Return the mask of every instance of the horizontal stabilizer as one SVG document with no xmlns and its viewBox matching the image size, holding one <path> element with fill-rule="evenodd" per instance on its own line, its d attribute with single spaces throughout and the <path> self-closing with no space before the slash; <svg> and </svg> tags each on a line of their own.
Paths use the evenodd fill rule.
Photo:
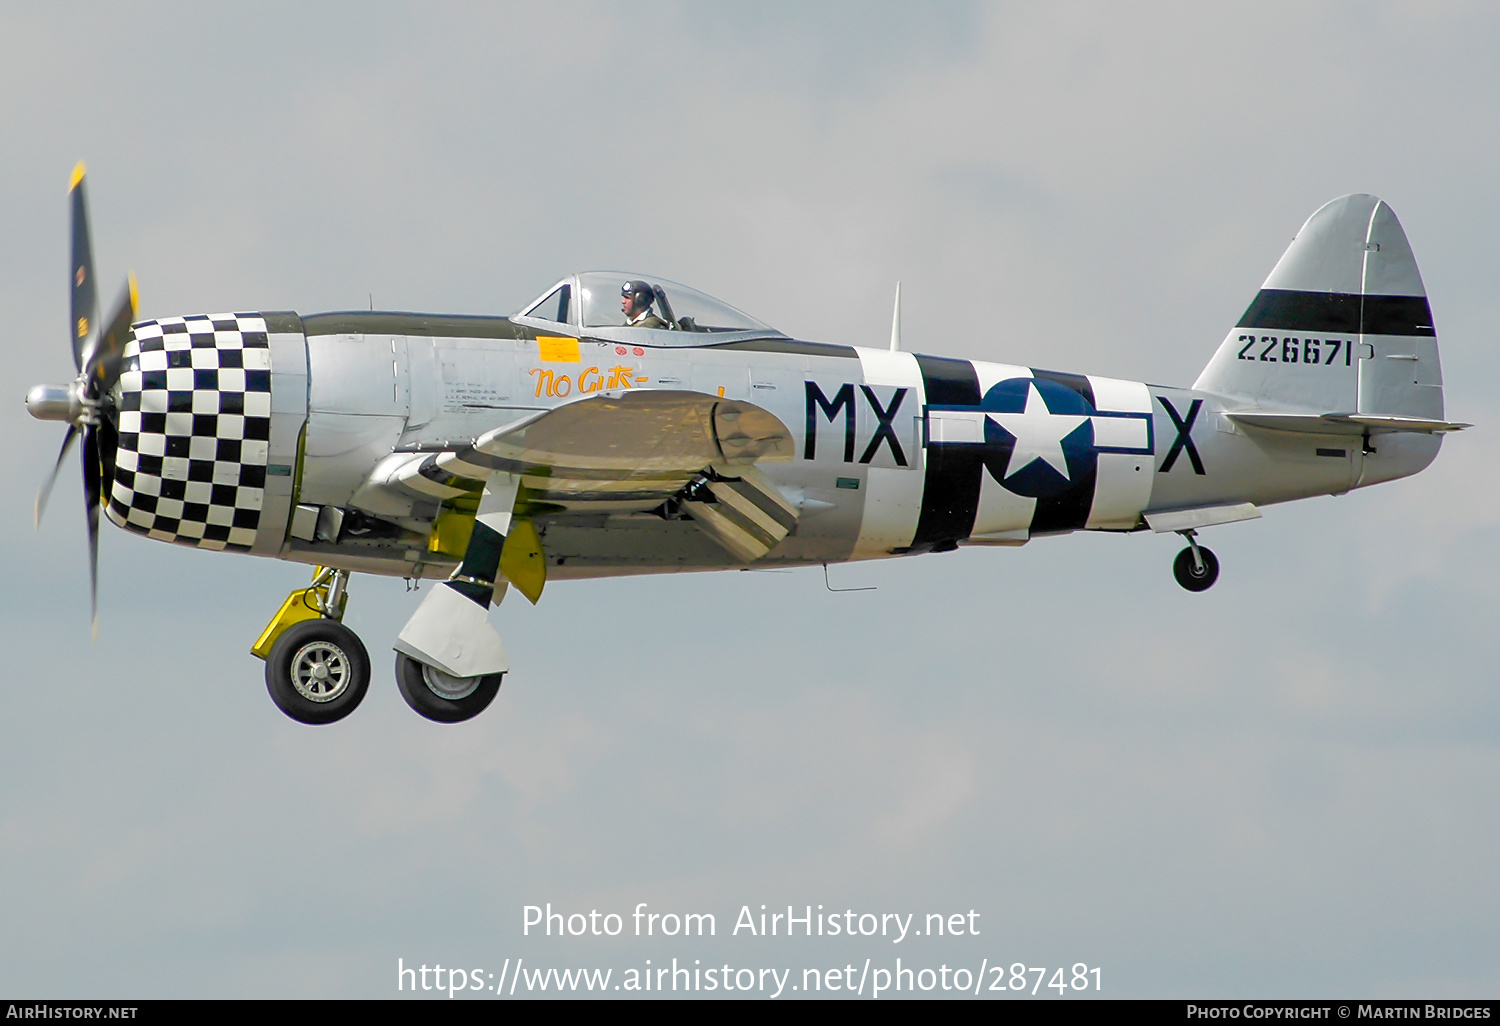
<svg viewBox="0 0 1500 1026">
<path fill-rule="evenodd" d="M 1238 424 L 1270 430 L 1308 434 L 1334 435 L 1338 434 L 1353 435 L 1399 432 L 1434 434 L 1463 430 L 1472 424 L 1392 415 L 1341 413 L 1311 414 L 1271 412 L 1231 412 L 1224 415 Z"/>
</svg>

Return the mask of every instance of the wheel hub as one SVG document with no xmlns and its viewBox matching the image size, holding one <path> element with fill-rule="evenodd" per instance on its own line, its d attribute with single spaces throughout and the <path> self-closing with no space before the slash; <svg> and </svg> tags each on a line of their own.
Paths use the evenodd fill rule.
<svg viewBox="0 0 1500 1026">
<path fill-rule="evenodd" d="M 339 697 L 348 687 L 352 679 L 352 668 L 348 656 L 337 646 L 325 641 L 315 641 L 299 649 L 291 659 L 290 679 L 294 688 L 303 698 L 316 703 L 326 703 Z"/>
<path fill-rule="evenodd" d="M 483 679 L 482 677 L 456 677 L 424 664 L 422 670 L 424 682 L 430 690 L 440 698 L 455 701 L 468 697 L 476 691 Z"/>
</svg>

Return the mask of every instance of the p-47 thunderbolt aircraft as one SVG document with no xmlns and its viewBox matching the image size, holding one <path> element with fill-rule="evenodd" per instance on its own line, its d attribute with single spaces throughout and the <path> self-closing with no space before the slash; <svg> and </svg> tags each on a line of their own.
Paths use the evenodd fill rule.
<svg viewBox="0 0 1500 1026">
<path fill-rule="evenodd" d="M 1393 211 L 1373 195 L 1342 196 L 1313 213 L 1190 389 L 901 351 L 898 312 L 889 349 L 799 341 L 705 294 L 646 273 L 591 272 L 569 275 L 510 318 L 370 312 L 251 312 L 136 319 L 134 281 L 108 319 L 99 323 L 81 164 L 71 182 L 73 383 L 33 388 L 26 401 L 34 417 L 69 423 L 58 467 L 80 433 L 92 576 L 96 570 L 99 509 L 123 529 L 177 544 L 312 563 L 313 584 L 293 591 L 254 644 L 274 702 L 301 723 L 331 723 L 351 713 L 367 691 L 371 664 L 361 640 L 341 623 L 351 572 L 438 579 L 394 641 L 396 682 L 413 710 L 441 723 L 468 720 L 490 705 L 510 664 L 487 612 L 512 587 L 536 603 L 548 579 L 831 563 L 953 550 L 964 545 L 1012 545 L 1077 530 L 1178 532 L 1188 541 L 1173 566 L 1182 587 L 1199 592 L 1215 583 L 1219 562 L 1195 537 L 1201 528 L 1258 517 L 1262 505 L 1357 488 L 1418 473 L 1436 457 L 1443 433 L 1468 426 L 1445 421 L 1434 319 L 1408 241 Z"/>
</svg>

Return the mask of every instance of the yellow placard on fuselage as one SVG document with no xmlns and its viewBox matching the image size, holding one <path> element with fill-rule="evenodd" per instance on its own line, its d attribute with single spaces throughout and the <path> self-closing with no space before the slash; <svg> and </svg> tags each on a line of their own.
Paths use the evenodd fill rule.
<svg viewBox="0 0 1500 1026">
<path fill-rule="evenodd" d="M 540 360 L 550 362 L 581 362 L 579 343 L 576 338 L 568 337 L 537 336 Z"/>
</svg>

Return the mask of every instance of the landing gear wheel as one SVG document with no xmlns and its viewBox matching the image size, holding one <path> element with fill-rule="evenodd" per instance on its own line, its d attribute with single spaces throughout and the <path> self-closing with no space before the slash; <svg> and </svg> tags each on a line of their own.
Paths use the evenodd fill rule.
<svg viewBox="0 0 1500 1026">
<path fill-rule="evenodd" d="M 266 684 L 273 702 L 290 718 L 306 724 L 324 724 L 336 722 L 355 710 L 366 693 L 371 675 L 369 657 L 362 643 L 352 630 L 333 620 L 318 619 L 301 622 L 287 629 L 277 638 L 266 660 Z"/>
<path fill-rule="evenodd" d="M 407 704 L 421 716 L 439 723 L 462 722 L 478 715 L 492 702 L 500 688 L 504 673 L 468 678 L 454 677 L 398 652 L 395 663 L 395 673 L 400 691 Z"/>
<path fill-rule="evenodd" d="M 1192 547 L 1184 548 L 1175 559 L 1173 566 L 1174 577 L 1183 588 L 1192 592 L 1202 592 L 1214 584 L 1219 574 L 1219 562 L 1211 550 L 1201 545 L 1197 547 L 1203 563 L 1201 570 L 1196 566 Z"/>
</svg>

